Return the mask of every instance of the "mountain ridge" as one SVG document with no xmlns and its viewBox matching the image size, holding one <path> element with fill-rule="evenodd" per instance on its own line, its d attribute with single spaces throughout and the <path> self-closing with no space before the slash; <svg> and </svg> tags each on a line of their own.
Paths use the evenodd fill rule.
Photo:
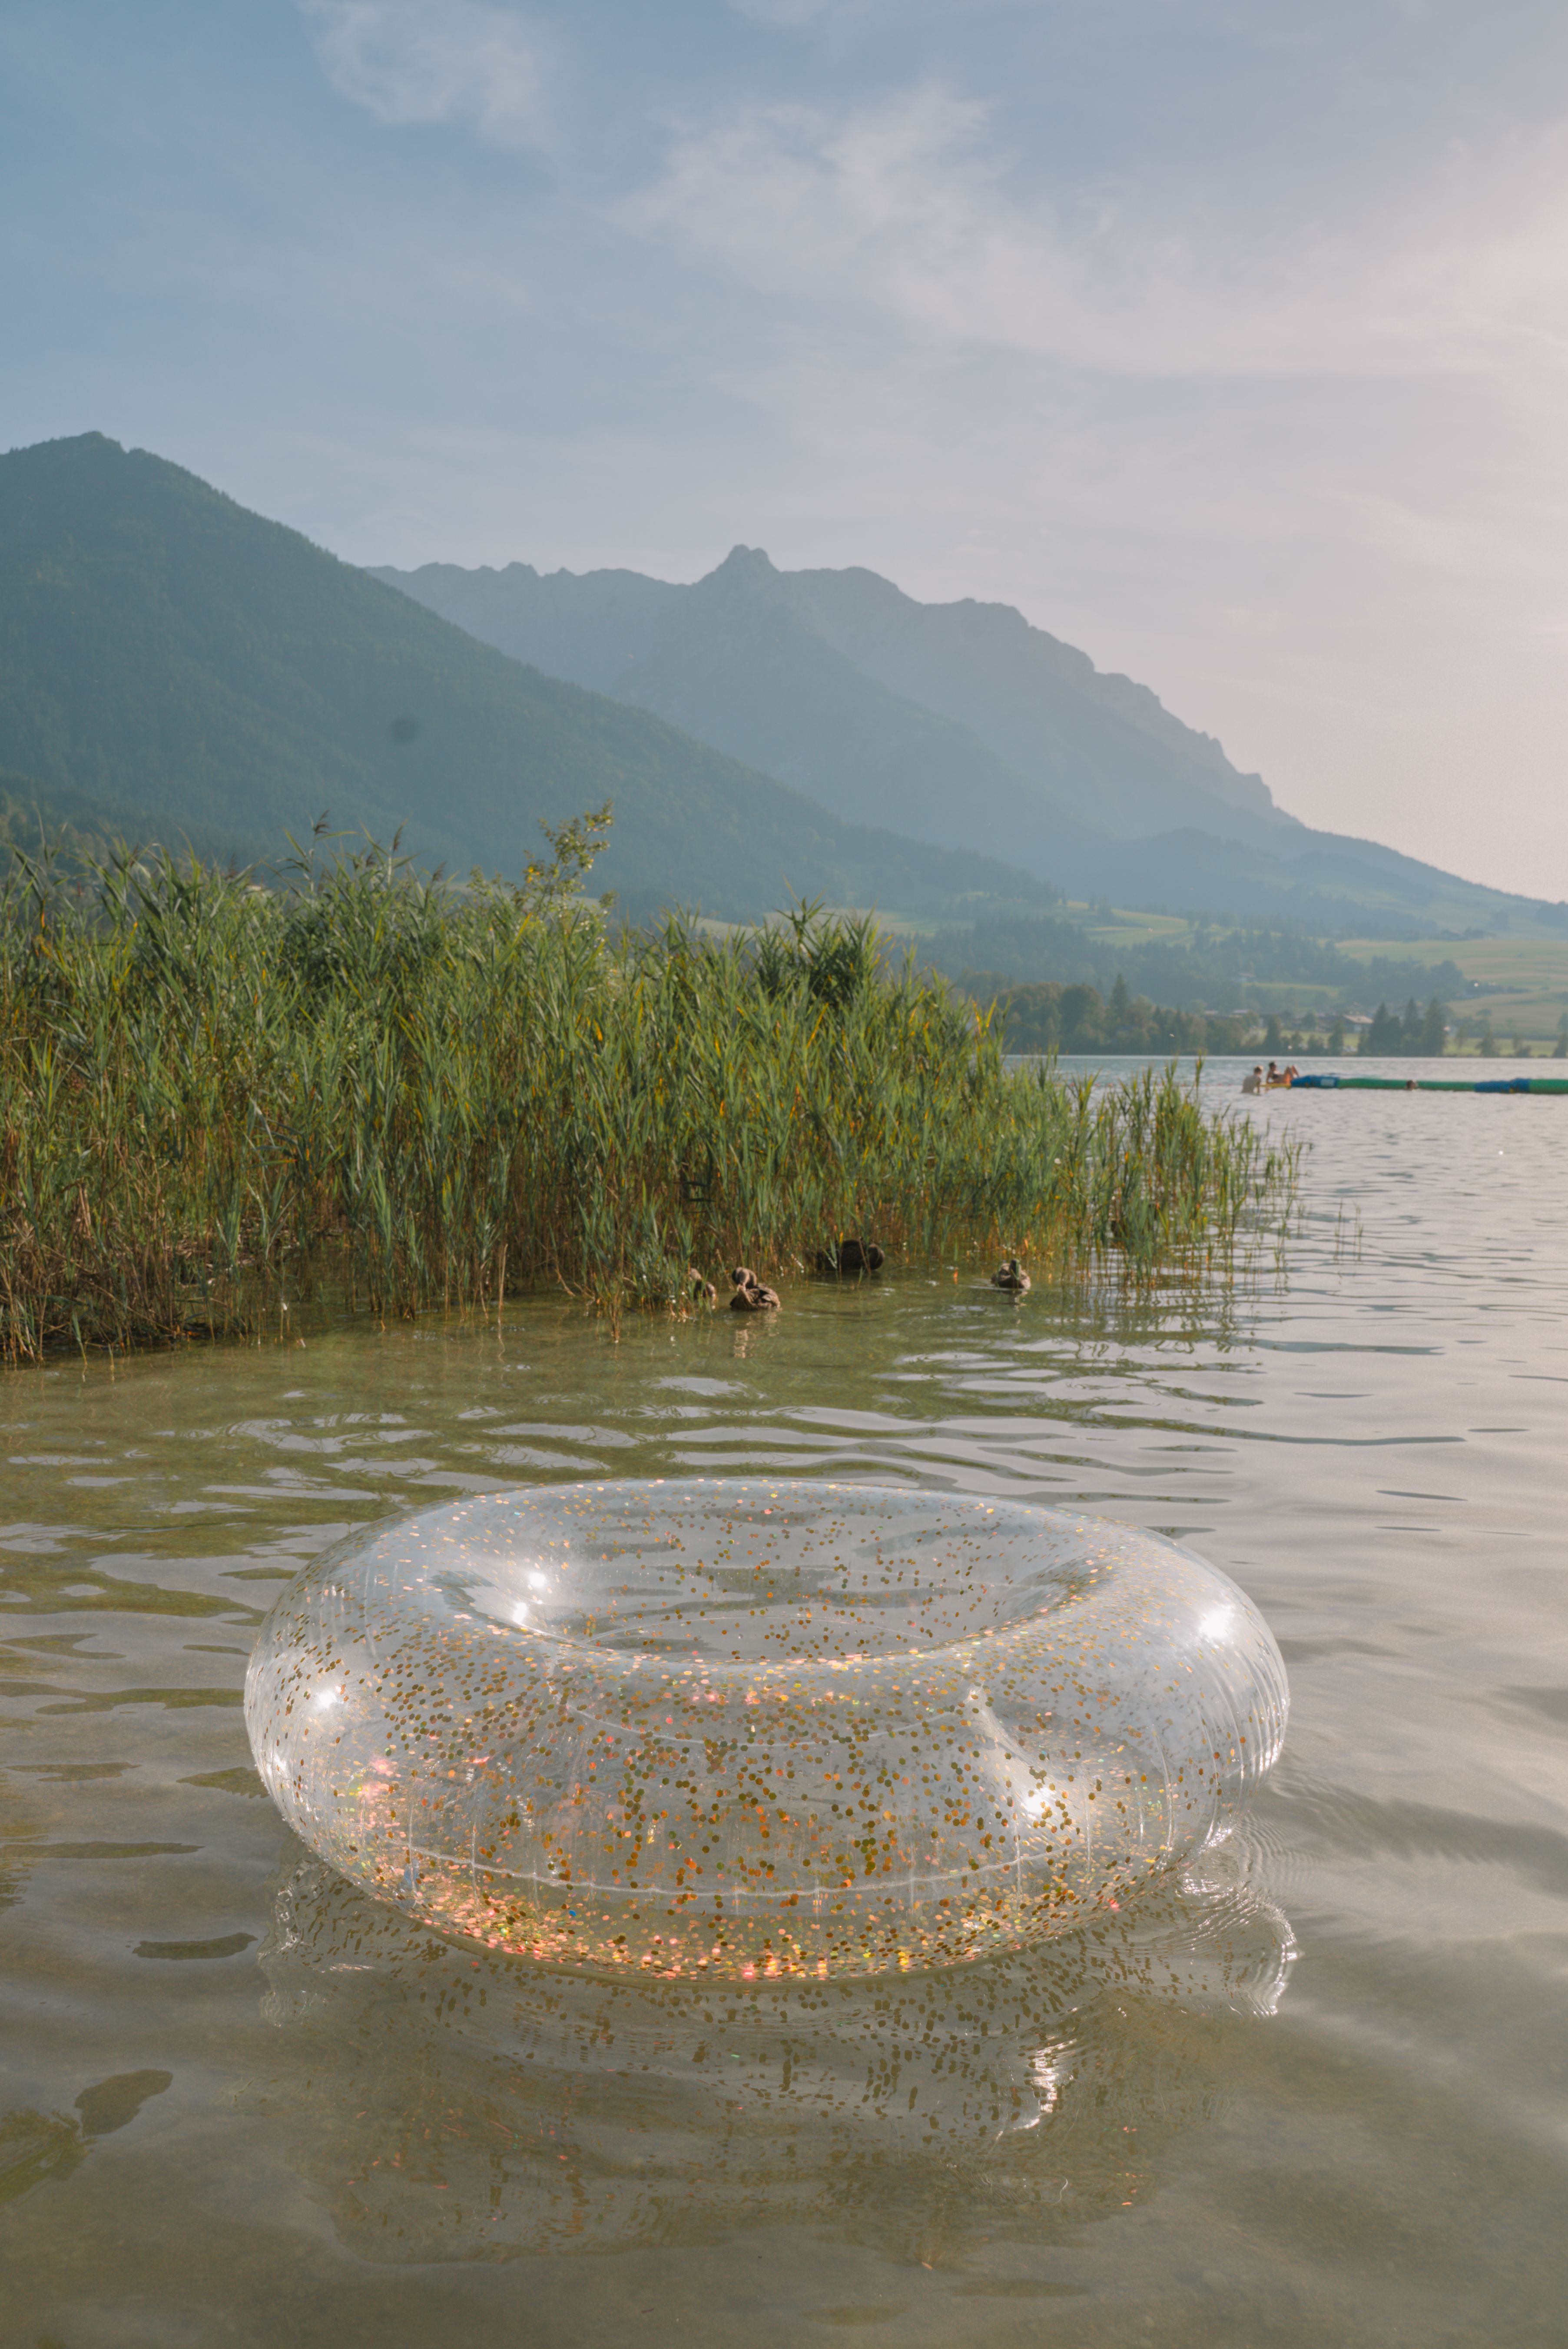
<svg viewBox="0 0 1568 2349">
<path fill-rule="evenodd" d="M 1032 626 L 1011 606 L 973 602 L 924 605 L 867 569 L 780 573 L 761 550 L 737 545 L 716 569 L 687 586 L 626 571 L 541 574 L 521 563 L 499 571 L 430 564 L 410 574 L 379 566 L 373 574 L 519 659 L 654 710 L 712 743 L 816 793 L 865 790 L 842 742 L 835 758 L 816 725 L 826 656 L 843 707 L 851 684 L 863 706 L 839 723 L 860 741 L 900 729 L 906 746 L 923 731 L 940 772 L 912 771 L 917 812 L 890 795 L 861 801 L 855 812 L 886 822 L 919 812 L 927 838 L 959 845 L 931 827 L 934 792 L 967 795 L 971 822 L 987 823 L 967 777 L 1006 802 L 1004 824 L 1039 867 L 1063 837 L 1141 837 L 1186 825 L 1263 844 L 1303 828 L 1275 806 L 1262 779 L 1235 771 L 1213 739 L 1186 727 L 1146 687 L 1095 668 L 1087 656 Z M 793 661 L 794 739 L 757 730 L 770 686 Z M 731 668 L 729 691 L 712 671 L 712 655 L 722 647 Z M 873 765 L 897 763 L 892 739 Z"/>
<path fill-rule="evenodd" d="M 1096 666 L 1006 605 L 965 601 L 926 606 L 867 569 L 779 572 L 761 550 L 740 545 L 698 582 L 679 585 L 625 569 L 542 574 L 530 565 L 377 567 L 374 575 L 514 657 L 647 709 L 859 822 L 890 823 L 937 846 L 983 853 L 1074 896 L 1334 929 L 1386 921 L 1410 933 L 1521 921 L 1561 926 L 1559 910 L 1466 880 L 1377 843 L 1316 831 L 1275 805 L 1263 780 L 1234 769 L 1215 740 L 1183 725 L 1147 688 Z"/>
<path fill-rule="evenodd" d="M 538 847 L 538 830 L 613 800 L 617 823 L 597 875 L 638 919 L 675 903 L 733 919 L 752 919 L 795 895 L 929 924 L 973 921 L 978 908 L 1044 911 L 1064 893 L 1379 936 L 1568 924 L 1568 910 L 1484 889 L 1380 846 L 1311 832 L 1279 812 L 1242 806 L 1220 816 L 1227 836 L 1193 825 L 1123 839 L 1096 829 L 952 718 L 868 676 L 820 630 L 832 626 L 867 660 L 868 629 L 933 624 L 961 673 L 929 684 L 877 655 L 888 674 L 950 700 L 978 690 L 960 657 L 980 606 L 921 607 L 869 574 L 782 574 L 753 551 L 700 594 L 631 574 L 560 574 L 535 604 L 556 632 L 544 652 L 613 668 L 677 709 L 700 692 L 727 709 L 754 755 L 744 761 L 662 716 L 523 662 L 395 585 L 347 564 L 163 460 L 88 433 L 0 456 L 0 769 L 7 771 L 4 834 L 24 845 L 43 821 L 99 837 L 123 814 L 125 836 L 245 861 L 277 858 L 326 812 L 340 831 L 402 840 L 420 864 L 517 872 Z M 1160 730 L 1168 717 L 1151 698 L 1109 680 L 1119 726 Z M 1031 657 L 1083 678 L 1085 657 L 1026 635 Z M 1212 773 L 1217 746 L 1185 730 L 1183 755 Z M 501 574 L 455 574 L 468 596 Z M 913 821 L 885 821 L 892 792 Z"/>
<path fill-rule="evenodd" d="M 284 854 L 286 829 L 302 836 L 325 809 L 338 827 L 403 841 L 421 864 L 518 871 L 538 846 L 538 829 L 612 798 L 618 819 L 597 877 L 641 908 L 684 902 L 739 919 L 770 910 L 788 893 L 939 913 L 972 896 L 1046 905 L 1053 893 L 1008 869 L 845 821 L 796 791 L 691 740 L 660 719 L 519 664 L 281 524 L 254 514 L 182 468 L 95 433 L 0 456 L 0 761 L 47 806 L 135 812 L 168 839 L 225 840 L 263 857 Z"/>
<path fill-rule="evenodd" d="M 810 616 L 820 635 L 850 651 L 850 657 L 891 690 L 905 692 L 974 731 L 981 741 L 1017 766 L 1039 750 L 1029 731 L 1042 688 L 1065 688 L 1118 737 L 1147 740 L 1171 757 L 1207 797 L 1218 800 L 1232 819 L 1294 827 L 1298 821 L 1276 807 L 1262 777 L 1236 770 L 1216 739 L 1187 726 L 1149 688 L 1118 672 L 1099 671 L 1088 655 L 1029 622 L 1014 606 L 971 598 L 925 605 L 863 566 L 838 570 L 813 569 L 784 575 L 793 609 Z M 1169 804 L 1139 812 L 1125 796 L 1108 823 L 1105 805 L 1073 807 L 1079 817 L 1121 838 L 1172 829 Z"/>
</svg>

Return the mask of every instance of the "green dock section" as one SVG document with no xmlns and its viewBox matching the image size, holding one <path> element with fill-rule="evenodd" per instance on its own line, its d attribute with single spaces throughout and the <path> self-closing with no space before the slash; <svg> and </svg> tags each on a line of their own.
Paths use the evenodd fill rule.
<svg viewBox="0 0 1568 2349">
<path fill-rule="evenodd" d="M 1510 1094 L 1568 1094 L 1568 1077 L 1519 1077 L 1477 1081 L 1360 1076 L 1347 1077 L 1327 1073 L 1298 1076 L 1288 1088 L 1273 1087 L 1270 1091 L 1314 1089 L 1332 1090 L 1422 1091 L 1469 1093 Z"/>
</svg>

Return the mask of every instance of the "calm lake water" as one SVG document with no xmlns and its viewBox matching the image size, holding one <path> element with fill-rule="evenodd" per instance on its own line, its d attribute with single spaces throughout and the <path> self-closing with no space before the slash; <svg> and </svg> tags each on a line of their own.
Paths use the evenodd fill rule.
<svg viewBox="0 0 1568 2349">
<path fill-rule="evenodd" d="M 4 1836 L 0 1862 L 0 2339 L 27 2349 L 663 2344 L 1559 2344 L 1568 2341 L 1568 1100 L 1306 1093 L 1249 1107 L 1311 1143 L 1300 1230 L 1230 1289 L 996 1295 L 971 1269 L 901 1270 L 858 1287 L 795 1282 L 776 1321 L 628 1322 L 618 1343 L 568 1304 L 524 1302 L 496 1328 L 440 1321 L 0 1379 Z M 795 1996 L 576 1984 L 442 1946 L 327 1877 L 284 1829 L 250 1769 L 239 1700 L 253 1629 L 284 1580 L 329 1541 L 377 1515 L 510 1482 L 704 1470 L 890 1480 L 1085 1507 L 1179 1537 L 1233 1574 L 1269 1616 L 1293 1676 L 1293 1723 L 1273 1787 L 1201 1878 L 1008 1966 Z"/>
</svg>

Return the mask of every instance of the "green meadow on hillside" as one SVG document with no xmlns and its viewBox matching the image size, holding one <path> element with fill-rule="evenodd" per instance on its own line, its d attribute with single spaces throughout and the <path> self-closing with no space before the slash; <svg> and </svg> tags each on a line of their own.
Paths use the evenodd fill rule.
<svg viewBox="0 0 1568 2349">
<path fill-rule="evenodd" d="M 1568 939 L 1509 935 L 1461 940 L 1423 940 L 1394 947 L 1376 939 L 1343 940 L 1342 952 L 1366 962 L 1396 953 L 1429 966 L 1447 961 L 1458 967 L 1467 983 L 1464 993 L 1454 992 L 1453 1009 L 1465 1019 L 1471 1048 L 1484 1019 L 1500 1042 L 1518 1038 L 1542 1050 L 1555 1043 L 1568 1012 Z"/>
<path fill-rule="evenodd" d="M 1568 1011 L 1568 936 L 1517 933 L 1471 937 L 1324 937 L 1289 925 L 1242 925 L 1117 908 L 1104 902 L 1063 901 L 1046 913 L 986 912 L 969 925 L 921 926 L 919 948 L 982 1005 L 1009 999 L 1018 1049 L 1044 1049 L 1045 1021 L 1064 1050 L 1236 1050 L 1274 1020 L 1282 1037 L 1326 1041 L 1340 1013 L 1375 1014 L 1380 1005 L 1403 1017 L 1413 999 L 1424 1013 L 1434 999 L 1449 1013 L 1449 1050 L 1478 1050 L 1486 1029 L 1502 1049 L 1553 1050 Z M 1110 1010 L 1118 990 L 1141 1007 L 1132 1022 Z M 1063 1005 L 1047 1018 L 1048 1001 Z"/>
</svg>

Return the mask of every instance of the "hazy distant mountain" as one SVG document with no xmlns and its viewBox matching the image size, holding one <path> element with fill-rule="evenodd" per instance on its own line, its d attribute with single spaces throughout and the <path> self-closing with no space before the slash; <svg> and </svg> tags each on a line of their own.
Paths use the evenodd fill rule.
<svg viewBox="0 0 1568 2349">
<path fill-rule="evenodd" d="M 515 873 L 541 845 L 537 825 L 614 800 L 613 842 L 595 877 L 639 913 L 673 901 L 734 916 L 757 915 L 794 895 L 948 919 L 1045 909 L 1055 884 L 1129 905 L 1161 904 L 1383 930 L 1557 918 L 1372 845 L 1313 833 L 1272 811 L 1265 792 L 1125 680 L 1098 678 L 1082 657 L 984 606 L 920 607 L 865 573 L 781 574 L 743 553 L 691 589 L 624 574 L 424 572 L 407 585 L 449 606 L 452 620 L 249 512 L 172 464 L 89 434 L 0 456 L 0 840 L 32 838 L 36 813 L 83 834 L 188 840 L 204 854 L 275 855 L 325 810 L 338 828 L 395 833 L 420 861 Z M 1104 786 L 1085 784 L 1066 722 L 1026 775 L 1022 752 L 1060 668 L 1073 690 L 1061 704 L 1103 765 Z M 1079 804 L 1116 784 L 1117 825 L 1182 814 L 1182 829 L 1117 833 L 1085 823 Z M 477 637 L 527 644 L 548 676 Z"/>
<path fill-rule="evenodd" d="M 543 574 L 521 562 L 499 571 L 436 564 L 375 574 L 504 653 L 658 714 L 857 822 L 889 824 L 934 843 L 1002 858 L 1074 894 L 1253 917 L 1288 916 L 1325 926 L 1369 918 L 1407 927 L 1484 926 L 1526 905 L 1374 844 L 1314 832 L 1276 808 L 1262 779 L 1234 770 L 1216 741 L 1182 725 L 1141 685 L 1107 674 L 1003 605 L 921 605 L 868 570 L 778 572 L 762 553 L 738 546 L 714 572 L 688 587 L 623 571 Z"/>
<path fill-rule="evenodd" d="M 773 593 L 759 593 L 754 560 L 736 555 L 696 587 L 682 588 L 621 572 L 544 577 L 519 564 L 498 575 L 432 565 L 407 578 L 386 571 L 376 574 L 513 657 L 661 716 L 729 754 L 799 788 L 853 822 L 890 824 L 938 845 L 1018 858 L 1038 873 L 1066 834 L 1085 832 L 1068 810 L 1025 781 L 964 728 L 868 678 Z M 760 557 L 766 583 L 784 583 Z"/>
<path fill-rule="evenodd" d="M 1050 892 L 999 865 L 861 827 L 639 710 L 525 668 L 282 526 L 257 517 L 172 464 L 92 434 L 0 457 L 0 770 L 8 770 L 5 831 L 29 833 L 33 806 L 81 830 L 115 828 L 247 855 L 282 854 L 285 828 L 302 834 L 319 813 L 389 842 L 399 827 L 419 859 L 516 873 L 543 846 L 537 828 L 613 798 L 616 827 L 595 881 L 621 890 L 639 909 L 671 900 L 736 916 L 763 912 L 793 892 L 918 912 L 950 911 L 971 897 L 1045 905 Z"/>
<path fill-rule="evenodd" d="M 1272 847 L 1303 828 L 1275 809 L 1262 780 L 1234 771 L 1215 741 L 1182 725 L 1142 686 L 1096 671 L 1086 657 L 1030 625 L 1011 607 L 970 602 L 924 606 L 868 570 L 778 573 L 763 553 L 738 546 L 712 574 L 686 588 L 622 571 L 542 576 L 526 564 L 470 573 L 444 564 L 377 574 L 514 657 L 652 710 L 864 821 L 893 822 L 939 842 L 1017 854 L 1036 864 L 1067 840 L 1142 837 L 1190 827 Z"/>
</svg>

